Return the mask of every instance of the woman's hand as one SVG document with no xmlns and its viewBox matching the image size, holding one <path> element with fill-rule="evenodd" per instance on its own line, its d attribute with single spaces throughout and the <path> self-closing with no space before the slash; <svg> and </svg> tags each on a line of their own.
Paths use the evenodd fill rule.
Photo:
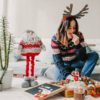
<svg viewBox="0 0 100 100">
<path fill-rule="evenodd" d="M 76 45 L 80 44 L 79 43 L 79 37 L 77 35 L 73 34 L 73 37 L 72 42 Z"/>
</svg>

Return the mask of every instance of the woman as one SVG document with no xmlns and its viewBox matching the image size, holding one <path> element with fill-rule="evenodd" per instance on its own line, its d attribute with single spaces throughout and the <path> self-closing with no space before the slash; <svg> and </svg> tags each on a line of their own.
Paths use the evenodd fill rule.
<svg viewBox="0 0 100 100">
<path fill-rule="evenodd" d="M 51 42 L 51 46 L 53 50 L 53 57 L 55 65 L 56 65 L 54 73 L 54 81 L 61 80 L 65 79 L 70 78 L 71 70 L 72 72 L 75 68 L 79 68 L 82 69 L 81 74 L 81 76 L 84 76 L 89 77 L 91 74 L 93 70 L 98 59 L 98 54 L 95 52 L 93 52 L 86 54 L 86 50 L 84 40 L 83 34 L 82 33 L 78 31 L 78 24 L 76 19 L 75 16 L 69 16 L 68 18 L 68 16 L 64 18 L 61 22 L 60 26 L 59 26 L 57 34 L 53 36 Z"/>
</svg>

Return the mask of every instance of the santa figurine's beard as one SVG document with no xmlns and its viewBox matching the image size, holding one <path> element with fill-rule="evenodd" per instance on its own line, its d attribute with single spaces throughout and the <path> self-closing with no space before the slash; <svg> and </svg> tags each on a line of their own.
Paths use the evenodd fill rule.
<svg viewBox="0 0 100 100">
<path fill-rule="evenodd" d="M 27 33 L 24 33 L 23 38 L 24 43 L 30 44 L 34 44 L 40 41 L 40 39 L 35 33 L 31 34 Z"/>
</svg>

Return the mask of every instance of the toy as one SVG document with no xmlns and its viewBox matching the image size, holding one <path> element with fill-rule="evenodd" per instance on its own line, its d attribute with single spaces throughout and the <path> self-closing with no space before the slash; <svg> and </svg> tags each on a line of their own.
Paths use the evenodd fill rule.
<svg viewBox="0 0 100 100">
<path fill-rule="evenodd" d="M 88 84 L 88 89 L 87 87 L 88 93 L 89 94 L 94 97 L 96 98 L 100 96 L 100 90 L 96 89 L 96 88 L 90 81 Z"/>
<path fill-rule="evenodd" d="M 25 81 L 22 83 L 22 87 L 25 88 L 29 87 L 30 85 L 33 86 L 37 85 L 38 84 L 35 80 L 34 82 L 34 67 L 35 63 L 34 62 L 35 56 L 38 56 L 40 54 L 41 50 L 41 49 L 45 51 L 46 50 L 45 46 L 42 42 L 40 38 L 31 30 L 26 30 L 23 35 L 23 37 L 19 44 L 18 49 L 18 53 L 21 53 L 22 56 L 26 56 L 26 65 L 25 78 L 24 76 Z M 31 75 L 29 78 L 29 62 L 32 62 L 31 63 Z M 31 57 L 31 61 L 30 61 L 30 57 Z"/>
<path fill-rule="evenodd" d="M 71 83 L 75 83 L 75 81 L 81 81 L 81 76 L 79 76 L 79 72 L 77 71 L 73 71 L 71 77 L 71 81 L 70 79 Z"/>
</svg>

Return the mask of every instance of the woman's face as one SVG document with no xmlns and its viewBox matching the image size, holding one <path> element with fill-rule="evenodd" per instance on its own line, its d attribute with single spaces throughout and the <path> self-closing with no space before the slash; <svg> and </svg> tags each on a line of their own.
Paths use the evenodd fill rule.
<svg viewBox="0 0 100 100">
<path fill-rule="evenodd" d="M 76 30 L 76 23 L 73 19 L 70 23 L 70 24 L 69 28 L 66 29 L 68 40 L 73 38 L 73 34 L 75 34 Z"/>
</svg>

